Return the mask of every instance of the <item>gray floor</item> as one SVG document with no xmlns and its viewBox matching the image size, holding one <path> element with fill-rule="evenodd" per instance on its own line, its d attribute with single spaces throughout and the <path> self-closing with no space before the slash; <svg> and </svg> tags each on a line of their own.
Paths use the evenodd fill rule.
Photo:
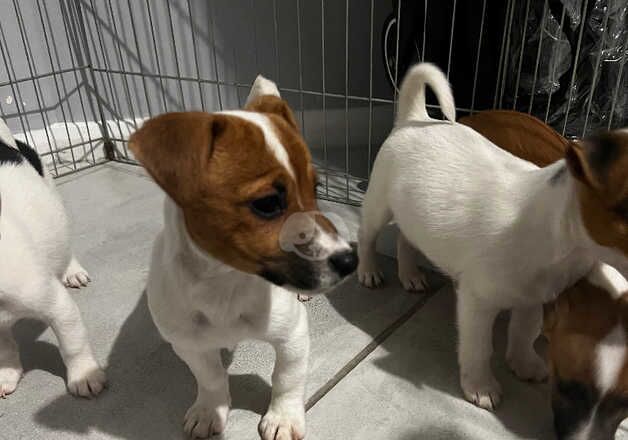
<svg viewBox="0 0 628 440">
<path fill-rule="evenodd" d="M 75 399 L 65 393 L 64 371 L 53 335 L 37 322 L 21 322 L 16 329 L 26 373 L 15 394 L 0 402 L 0 439 L 182 439 L 182 416 L 195 397 L 194 381 L 186 367 L 160 339 L 150 319 L 143 292 L 151 243 L 161 224 L 161 193 L 139 168 L 121 165 L 105 165 L 59 181 L 59 187 L 73 220 L 74 249 L 93 277 L 91 286 L 73 293 L 86 321 L 98 359 L 107 367 L 110 385 L 102 396 L 94 400 Z M 501 356 L 496 356 L 494 366 L 507 394 L 496 415 L 477 409 L 461 400 L 457 382 L 453 293 L 439 277 L 432 277 L 433 293 L 429 296 L 404 293 L 396 283 L 394 261 L 382 256 L 389 286 L 376 292 L 360 288 L 354 280 L 326 296 L 320 296 L 306 304 L 310 312 L 312 347 L 308 396 L 315 396 L 308 414 L 308 439 L 378 439 L 395 440 L 434 439 L 551 438 L 551 425 L 546 386 L 520 383 L 507 372 Z M 256 424 L 268 403 L 273 355 L 269 347 L 256 343 L 245 343 L 237 351 L 230 372 L 234 406 L 224 438 L 230 440 L 256 439 Z M 353 208 L 325 203 L 321 208 L 340 212 L 353 229 L 358 215 Z M 503 342 L 497 337 L 498 351 L 503 352 Z M 502 322 L 497 333 L 504 334 Z"/>
</svg>

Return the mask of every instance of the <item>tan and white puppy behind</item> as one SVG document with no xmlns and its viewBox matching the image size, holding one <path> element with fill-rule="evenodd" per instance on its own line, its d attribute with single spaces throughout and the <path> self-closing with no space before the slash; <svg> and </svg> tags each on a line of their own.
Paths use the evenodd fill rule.
<svg viewBox="0 0 628 440">
<path fill-rule="evenodd" d="M 271 403 L 257 430 L 264 440 L 301 439 L 305 434 L 304 393 L 309 351 L 308 323 L 305 308 L 297 299 L 295 291 L 322 292 L 336 285 L 353 272 L 357 265 L 357 254 L 328 218 L 318 211 L 316 199 L 316 175 L 309 152 L 290 109 L 273 82 L 259 76 L 254 83 L 244 110 L 209 113 L 195 112 L 166 114 L 149 120 L 130 139 L 131 150 L 165 192 L 165 227 L 155 241 L 147 287 L 148 302 L 154 320 L 162 335 L 190 368 L 198 383 L 197 399 L 185 415 L 184 430 L 193 437 L 205 437 L 224 431 L 230 404 L 227 373 L 220 360 L 221 348 L 233 349 L 243 339 L 258 339 L 271 343 L 276 351 Z"/>
<path fill-rule="evenodd" d="M 555 431 L 559 440 L 612 440 L 620 424 L 628 415 L 628 359 L 626 355 L 628 347 L 628 282 L 611 266 L 600 264 L 586 277 L 559 295 L 556 301 L 545 306 L 544 333 L 549 341 L 547 357 L 550 368 Z"/>
<path fill-rule="evenodd" d="M 544 306 L 544 333 L 549 342 L 546 355 L 549 367 L 555 428 L 558 439 L 599 440 L 612 440 L 620 423 L 628 414 L 628 365 L 626 361 L 628 318 L 628 282 L 613 268 L 604 264 L 596 266 L 589 275 L 561 293 L 556 300 Z M 462 118 L 458 121 L 473 128 L 500 147 L 521 158 L 540 166 L 546 166 L 563 158 L 569 141 L 538 119 L 525 113 L 503 110 L 489 110 Z"/>
<path fill-rule="evenodd" d="M 419 276 L 412 249 L 419 249 L 435 264 L 457 282 L 460 380 L 465 397 L 480 407 L 492 410 L 501 399 L 501 388 L 490 368 L 493 321 L 500 310 L 511 309 L 507 355 L 508 364 L 520 378 L 540 381 L 547 376 L 546 364 L 532 348 L 542 322 L 542 305 L 584 276 L 601 260 L 613 265 L 625 276 L 628 272 L 628 220 L 626 208 L 628 201 L 628 149 L 623 148 L 628 133 L 619 130 L 568 146 L 565 159 L 541 169 L 504 151 L 470 128 L 454 122 L 455 112 L 451 91 L 444 74 L 433 65 L 421 64 L 409 69 L 400 91 L 398 116 L 394 128 L 378 153 L 364 202 L 359 238 L 359 279 L 369 287 L 382 283 L 375 256 L 375 239 L 381 227 L 394 218 L 400 229 L 399 268 L 406 267 L 411 276 Z M 432 120 L 427 114 L 425 106 L 425 84 L 433 89 L 448 121 Z"/>
<path fill-rule="evenodd" d="M 59 342 L 59 349 L 67 370 L 67 387 L 72 394 L 88 397 L 101 393 L 105 383 L 105 374 L 94 358 L 79 310 L 63 283 L 79 288 L 90 280 L 87 274 L 72 254 L 70 244 L 69 220 L 51 177 L 34 149 L 14 138 L 4 121 L 0 119 L 0 334 L 0 398 L 15 392 L 23 371 L 17 346 L 12 333 L 12 326 L 19 320 L 25 318 L 37 319 L 49 324 Z"/>
</svg>

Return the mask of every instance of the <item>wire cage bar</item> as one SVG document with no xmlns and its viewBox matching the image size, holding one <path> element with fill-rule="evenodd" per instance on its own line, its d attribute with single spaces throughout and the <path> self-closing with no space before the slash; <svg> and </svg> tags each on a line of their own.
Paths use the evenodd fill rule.
<svg viewBox="0 0 628 440">
<path fill-rule="evenodd" d="M 35 146 L 54 175 L 61 176 L 112 160 L 136 163 L 127 147 L 128 136 L 147 118 L 163 112 L 194 110 L 213 111 L 239 107 L 258 72 L 276 81 L 284 98 L 291 104 L 322 177 L 319 197 L 344 203 L 359 204 L 378 148 L 393 125 L 399 83 L 409 65 L 417 61 L 433 61 L 446 72 L 455 92 L 459 116 L 490 108 L 516 109 L 539 117 L 567 136 L 579 137 L 598 129 L 625 126 L 628 120 L 628 83 L 625 65 L 628 57 L 627 0 L 520 0 L 469 2 L 425 0 L 294 0 L 0 0 L 4 13 L 0 19 L 0 113 L 18 138 Z M 431 112 L 440 116 L 435 102 L 427 100 Z"/>
</svg>

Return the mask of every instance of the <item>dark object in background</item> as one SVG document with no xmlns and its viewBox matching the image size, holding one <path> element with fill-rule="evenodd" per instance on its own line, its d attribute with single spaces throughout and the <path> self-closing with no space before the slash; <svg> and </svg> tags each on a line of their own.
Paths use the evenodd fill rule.
<svg viewBox="0 0 628 440">
<path fill-rule="evenodd" d="M 477 110 L 496 108 L 515 109 L 533 114 L 568 136 L 582 137 L 586 132 L 600 128 L 624 126 L 628 124 L 628 75 L 625 66 L 628 50 L 628 0 L 518 0 L 504 1 L 490 0 L 473 2 L 394 0 L 390 16 L 384 25 L 384 44 L 390 83 L 394 83 L 395 65 L 398 65 L 398 84 L 409 65 L 420 60 L 432 61 L 449 74 L 458 108 Z M 395 57 L 397 14 L 400 19 L 398 64 Z M 481 45 L 477 45 L 482 27 Z"/>
<path fill-rule="evenodd" d="M 456 9 L 454 17 L 454 2 L 434 1 L 425 1 L 401 0 L 399 40 L 399 55 L 397 81 L 398 85 L 410 65 L 423 60 L 435 63 L 444 71 L 449 73 L 449 78 L 454 91 L 457 107 L 483 109 L 492 108 L 495 94 L 502 38 L 505 26 L 506 2 L 502 0 L 486 0 L 484 24 L 482 24 L 483 2 L 456 2 Z M 394 80 L 395 62 L 395 49 L 397 33 L 396 21 L 398 13 L 398 0 L 393 0 L 391 13 L 384 24 L 383 42 L 385 55 L 388 51 L 388 77 L 392 87 Z M 436 104 L 434 97 L 430 95 L 427 102 Z M 475 82 L 475 101 L 471 102 Z M 478 47 L 480 47 L 479 64 L 477 57 Z M 450 36 L 453 21 L 453 40 Z M 477 79 L 474 71 L 478 64 Z M 482 27 L 482 37 L 480 46 L 480 32 Z M 421 55 L 425 48 L 425 57 Z"/>
</svg>

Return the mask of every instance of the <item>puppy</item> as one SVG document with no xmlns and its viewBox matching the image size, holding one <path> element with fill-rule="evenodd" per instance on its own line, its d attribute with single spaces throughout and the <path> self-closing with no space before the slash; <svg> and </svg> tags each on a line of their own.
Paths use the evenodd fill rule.
<svg viewBox="0 0 628 440">
<path fill-rule="evenodd" d="M 195 375 L 198 387 L 197 398 L 184 417 L 184 431 L 194 437 L 204 437 L 224 431 L 230 404 L 227 373 L 221 362 L 221 348 L 233 349 L 239 341 L 252 338 L 270 342 L 276 351 L 271 402 L 257 429 L 264 440 L 301 439 L 305 434 L 304 393 L 309 347 L 308 322 L 304 305 L 297 300 L 296 289 L 314 293 L 326 291 L 346 278 L 357 266 L 357 254 L 337 232 L 333 224 L 318 211 L 315 196 L 316 176 L 308 149 L 300 134 L 294 116 L 273 82 L 259 76 L 253 86 L 243 111 L 171 113 L 148 120 L 130 139 L 131 150 L 166 194 L 164 211 L 165 225 L 155 242 L 147 285 L 148 302 L 154 320 L 162 335 Z"/>
<path fill-rule="evenodd" d="M 67 369 L 68 388 L 70 393 L 85 397 L 95 396 L 101 392 L 105 383 L 105 375 L 93 356 L 79 311 L 63 284 L 81 286 L 89 280 L 87 273 L 70 253 L 68 220 L 61 202 L 52 182 L 35 150 L 23 143 L 14 139 L 4 121 L 0 120 L 0 194 L 1 202 L 0 225 L 0 320 L 0 396 L 5 396 L 14 392 L 23 372 L 16 344 L 12 335 L 12 325 L 21 318 L 33 318 L 41 320 L 50 325 L 59 341 L 61 354 Z"/>
<path fill-rule="evenodd" d="M 612 440 L 620 424 L 628 415 L 628 365 L 626 354 L 628 348 L 626 330 L 628 323 L 628 282 L 611 266 L 600 264 L 586 277 L 559 295 L 556 301 L 545 306 L 544 323 L 544 333 L 549 342 L 547 355 L 550 368 L 553 412 L 555 429 L 558 439 L 599 440 Z"/>
<path fill-rule="evenodd" d="M 548 340 L 547 359 L 549 366 L 552 389 L 552 404 L 557 437 L 561 439 L 601 440 L 613 438 L 620 422 L 628 416 L 628 365 L 626 361 L 628 313 L 628 282 L 613 268 L 604 264 L 596 266 L 589 275 L 561 293 L 556 300 L 544 306 L 544 333 Z M 568 144 L 567 140 L 543 122 L 527 114 L 513 111 L 490 110 L 459 119 L 460 123 L 470 126 L 502 148 L 521 158 L 543 167 L 563 157 Z"/>
<path fill-rule="evenodd" d="M 493 409 L 501 398 L 501 389 L 490 369 L 492 327 L 496 314 L 503 309 L 512 309 L 508 338 L 507 361 L 515 373 L 523 379 L 542 380 L 547 376 L 546 364 L 532 348 L 542 322 L 542 304 L 555 298 L 557 294 L 589 272 L 599 260 L 612 264 L 624 275 L 628 274 L 626 254 L 628 250 L 628 216 L 623 208 L 628 196 L 628 150 L 621 147 L 628 139 L 625 131 L 607 133 L 582 143 L 570 143 L 564 159 L 543 169 L 509 154 L 470 128 L 456 123 L 454 101 L 448 84 L 442 72 L 430 64 L 418 64 L 410 70 L 401 87 L 396 124 L 377 156 L 364 202 L 359 238 L 359 279 L 365 286 L 373 287 L 382 283 L 375 256 L 375 239 L 380 228 L 394 218 L 400 229 L 398 260 L 400 276 L 421 277 L 414 260 L 414 248 L 419 249 L 457 283 L 460 380 L 465 397 L 482 408 Z M 425 109 L 425 83 L 431 86 L 448 121 L 430 120 Z"/>
</svg>

